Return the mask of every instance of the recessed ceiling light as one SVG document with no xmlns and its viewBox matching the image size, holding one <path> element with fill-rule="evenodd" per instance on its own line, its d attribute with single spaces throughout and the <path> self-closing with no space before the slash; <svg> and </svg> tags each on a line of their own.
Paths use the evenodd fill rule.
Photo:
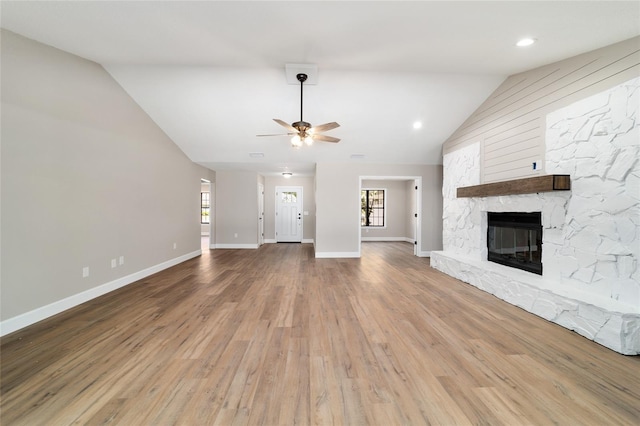
<svg viewBox="0 0 640 426">
<path fill-rule="evenodd" d="M 524 47 L 529 46 L 535 43 L 536 41 L 536 39 L 532 38 L 522 38 L 524 39 L 520 39 L 516 44 L 516 46 L 520 47 Z"/>
<path fill-rule="evenodd" d="M 418 121 L 417 121 L 413 123 L 413 128 L 416 129 L 420 129 L 422 127 L 422 123 Z"/>
<path fill-rule="evenodd" d="M 252 158 L 262 158 L 264 157 L 264 153 L 260 152 L 250 152 L 249 155 Z"/>
</svg>

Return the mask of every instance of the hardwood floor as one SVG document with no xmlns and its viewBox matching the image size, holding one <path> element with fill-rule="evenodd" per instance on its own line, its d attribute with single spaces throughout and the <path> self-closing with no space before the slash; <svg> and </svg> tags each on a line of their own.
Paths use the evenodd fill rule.
<svg viewBox="0 0 640 426">
<path fill-rule="evenodd" d="M 404 424 L 571 425 L 636 425 L 640 423 L 640 357 L 622 356 L 578 335 L 429 268 L 429 259 L 413 257 L 408 243 L 362 243 L 363 259 L 314 259 L 311 244 L 266 244 L 258 250 L 215 250 L 1 339 L 1 425 L 119 424 L 124 425 L 363 424 L 382 425 Z"/>
</svg>

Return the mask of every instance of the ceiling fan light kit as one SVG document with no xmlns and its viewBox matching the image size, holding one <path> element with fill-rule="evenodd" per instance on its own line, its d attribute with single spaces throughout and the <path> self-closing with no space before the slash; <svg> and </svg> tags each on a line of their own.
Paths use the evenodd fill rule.
<svg viewBox="0 0 640 426">
<path fill-rule="evenodd" d="M 320 132 L 331 130 L 340 126 L 335 122 L 326 123 L 315 127 L 303 120 L 303 91 L 304 83 L 308 77 L 306 73 L 297 73 L 296 78 L 300 83 L 300 120 L 291 124 L 291 125 L 279 119 L 272 119 L 291 132 L 282 135 L 292 135 L 291 144 L 294 148 L 299 148 L 305 144 L 310 147 L 315 140 L 335 143 L 340 142 L 339 138 L 324 135 Z M 274 135 L 257 135 L 260 136 L 276 136 Z"/>
</svg>

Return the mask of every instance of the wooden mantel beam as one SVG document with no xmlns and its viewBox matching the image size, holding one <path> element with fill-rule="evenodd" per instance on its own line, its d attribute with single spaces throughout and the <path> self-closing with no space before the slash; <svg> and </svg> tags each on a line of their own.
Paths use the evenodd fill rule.
<svg viewBox="0 0 640 426">
<path fill-rule="evenodd" d="M 523 194 L 557 191 L 565 191 L 571 189 L 570 175 L 555 175 L 555 174 L 498 182 L 457 188 L 457 198 L 470 197 L 476 197 L 497 196 Z"/>
</svg>

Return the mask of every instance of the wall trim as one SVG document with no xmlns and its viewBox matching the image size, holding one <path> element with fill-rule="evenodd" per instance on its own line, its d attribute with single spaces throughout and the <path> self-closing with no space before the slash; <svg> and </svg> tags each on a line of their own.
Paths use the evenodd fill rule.
<svg viewBox="0 0 640 426">
<path fill-rule="evenodd" d="M 197 250 L 190 253 L 174 258 L 153 266 L 95 287 L 16 316 L 0 322 L 0 336 L 3 336 L 31 325 L 98 297 L 147 277 L 158 272 L 176 265 L 190 259 L 201 255 L 201 250 Z"/>
<path fill-rule="evenodd" d="M 216 244 L 216 249 L 255 249 L 259 248 L 258 243 L 253 243 L 255 244 Z"/>
<path fill-rule="evenodd" d="M 315 254 L 315 258 L 358 258 L 360 257 L 360 253 L 358 252 L 316 252 Z"/>
<path fill-rule="evenodd" d="M 380 242 L 399 242 L 397 241 L 403 242 L 414 243 L 414 239 L 406 237 L 361 237 L 361 241 Z"/>
<path fill-rule="evenodd" d="M 414 244 L 415 240 L 407 237 L 362 237 L 361 240 L 363 242 L 373 242 L 377 241 L 382 242 L 389 242 L 400 241 Z M 418 257 L 431 257 L 431 251 L 420 251 L 415 255 Z"/>
<path fill-rule="evenodd" d="M 314 239 L 305 239 L 303 238 L 301 242 L 301 243 L 306 244 L 315 244 L 314 241 Z M 264 239 L 264 243 L 266 244 L 270 244 L 277 243 L 277 240 L 275 239 Z"/>
</svg>

